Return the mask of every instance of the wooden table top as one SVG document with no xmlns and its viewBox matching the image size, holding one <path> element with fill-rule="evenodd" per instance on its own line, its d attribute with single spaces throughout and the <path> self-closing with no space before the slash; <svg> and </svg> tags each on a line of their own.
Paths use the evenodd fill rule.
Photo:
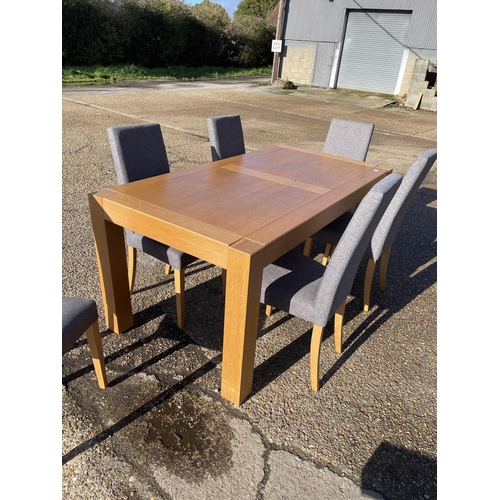
<svg viewBox="0 0 500 500">
<path fill-rule="evenodd" d="M 95 194 L 114 223 L 134 230 L 225 268 L 227 264 L 227 248 L 245 240 L 259 247 L 268 247 L 266 262 L 271 262 L 283 253 L 283 246 L 293 247 L 360 201 L 373 184 L 391 171 L 372 163 L 362 162 L 288 146 L 275 146 L 269 148 L 171 173 L 106 189 Z"/>
</svg>

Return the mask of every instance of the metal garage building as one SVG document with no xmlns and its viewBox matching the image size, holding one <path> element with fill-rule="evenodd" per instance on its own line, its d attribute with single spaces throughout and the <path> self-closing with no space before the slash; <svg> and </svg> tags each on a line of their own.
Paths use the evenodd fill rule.
<svg viewBox="0 0 500 500">
<path fill-rule="evenodd" d="M 435 85 L 436 76 L 429 77 L 429 73 L 437 72 L 437 0 L 285 0 L 283 12 L 283 27 L 282 32 L 283 48 L 280 55 L 279 77 L 295 83 L 323 87 L 353 89 L 395 95 L 408 94 L 415 71 L 419 72 L 423 62 L 425 67 L 424 76 L 428 84 L 421 83 L 422 91 Z"/>
</svg>

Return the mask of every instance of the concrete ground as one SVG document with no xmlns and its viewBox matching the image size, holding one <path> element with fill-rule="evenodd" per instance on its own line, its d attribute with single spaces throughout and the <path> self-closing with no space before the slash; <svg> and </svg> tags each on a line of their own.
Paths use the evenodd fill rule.
<svg viewBox="0 0 500 500">
<path fill-rule="evenodd" d="M 97 302 L 109 385 L 104 391 L 98 388 L 84 337 L 62 359 L 62 499 L 263 499 L 323 500 L 342 499 L 431 500 L 437 498 L 436 360 L 437 164 L 430 171 L 409 208 L 390 257 L 386 292 L 378 291 L 376 270 L 370 311 L 362 313 L 361 302 L 364 268 L 360 268 L 346 309 L 343 355 L 334 354 L 332 322 L 327 327 L 322 351 L 320 392 L 313 393 L 309 384 L 309 345 L 312 325 L 278 311 L 266 318 L 262 308 L 252 395 L 238 408 L 219 396 L 224 303 L 219 268 L 199 260 L 186 272 L 186 328 L 176 328 L 173 275 L 165 276 L 161 264 L 143 255 L 139 257 L 136 286 L 132 298 L 135 327 L 120 336 L 106 330 L 87 200 L 88 193 L 117 184 L 106 132 L 108 126 L 148 122 L 160 122 L 172 171 L 210 161 L 206 117 L 240 113 L 248 151 L 276 144 L 288 144 L 321 151 L 331 118 L 340 117 L 375 123 L 375 131 L 367 159 L 404 174 L 418 154 L 437 145 L 437 114 L 398 107 L 389 96 L 337 90 L 303 88 L 287 91 L 270 88 L 267 79 L 237 79 L 205 82 L 139 82 L 98 87 L 64 87 L 62 94 L 62 289 L 64 295 L 92 298 Z M 324 247 L 316 242 L 312 256 L 320 260 Z"/>
</svg>

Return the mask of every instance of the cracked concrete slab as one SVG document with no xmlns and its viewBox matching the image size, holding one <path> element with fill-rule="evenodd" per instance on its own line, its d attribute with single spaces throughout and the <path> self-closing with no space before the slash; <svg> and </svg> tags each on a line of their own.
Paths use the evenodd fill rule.
<svg viewBox="0 0 500 500">
<path fill-rule="evenodd" d="M 327 468 L 321 468 L 286 451 L 271 451 L 268 461 L 268 466 L 270 471 L 268 480 L 263 491 L 262 500 L 301 500 L 320 499 L 351 500 L 373 499 L 383 500 L 382 496 L 374 492 L 362 490 L 353 481 L 335 474 Z"/>
</svg>

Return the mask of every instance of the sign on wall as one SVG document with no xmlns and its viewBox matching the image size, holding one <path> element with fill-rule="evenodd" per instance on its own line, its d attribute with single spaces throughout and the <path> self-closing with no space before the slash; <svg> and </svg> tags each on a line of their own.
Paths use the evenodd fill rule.
<svg viewBox="0 0 500 500">
<path fill-rule="evenodd" d="M 272 43 L 272 52 L 281 52 L 282 44 L 282 40 L 273 40 Z"/>
</svg>

